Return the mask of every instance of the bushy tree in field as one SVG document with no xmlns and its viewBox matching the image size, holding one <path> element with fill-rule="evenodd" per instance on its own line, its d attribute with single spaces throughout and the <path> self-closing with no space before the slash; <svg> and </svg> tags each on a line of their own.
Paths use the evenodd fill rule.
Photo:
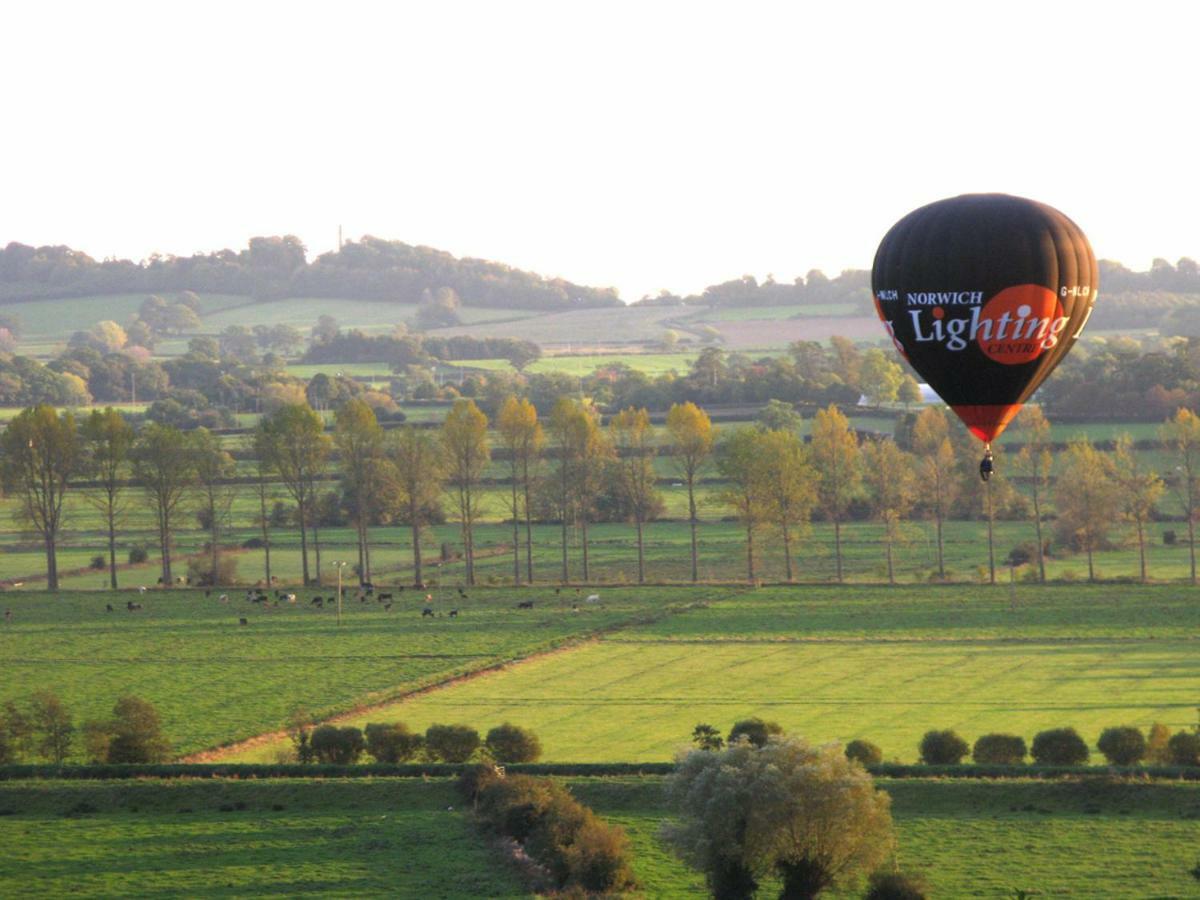
<svg viewBox="0 0 1200 900">
<path fill-rule="evenodd" d="M 764 720 L 757 716 L 735 722 L 727 738 L 727 743 L 731 745 L 743 738 L 756 747 L 762 747 L 766 745 L 770 736 L 783 734 L 783 729 L 778 723 Z"/>
<path fill-rule="evenodd" d="M 504 723 L 489 730 L 485 740 L 485 746 L 495 760 L 502 763 L 516 763 L 533 762 L 540 758 L 542 751 L 540 741 L 532 731 L 509 723 Z"/>
<path fill-rule="evenodd" d="M 94 761 L 112 763 L 162 763 L 170 756 L 170 743 L 163 733 L 160 716 L 152 704 L 136 696 L 124 696 L 114 705 L 112 719 L 85 724 L 85 738 L 89 754 Z"/>
<path fill-rule="evenodd" d="M 57 765 L 62 765 L 69 753 L 75 729 L 68 709 L 53 691 L 43 689 L 37 691 L 31 696 L 29 706 L 29 717 L 36 740 L 36 748 L 40 756 Z"/>
<path fill-rule="evenodd" d="M 721 752 L 692 751 L 681 757 L 667 785 L 668 795 L 679 819 L 663 827 L 664 839 L 681 858 L 704 873 L 714 896 L 721 898 L 750 898 L 760 878 L 774 870 L 784 881 L 782 897 L 813 898 L 828 888 L 850 882 L 863 872 L 874 870 L 892 854 L 895 843 L 890 812 L 890 797 L 875 789 L 869 773 L 848 759 L 836 744 L 815 748 L 798 738 L 777 738 L 758 748 L 747 742 L 737 742 Z"/>
<path fill-rule="evenodd" d="M 1145 737 L 1139 729 L 1131 726 L 1119 726 L 1105 729 L 1100 736 L 1097 746 L 1110 764 L 1123 766 L 1134 765 L 1142 760 L 1146 756 L 1147 745 Z"/>
<path fill-rule="evenodd" d="M 717 728 L 707 723 L 699 723 L 693 728 L 692 741 L 701 751 L 718 751 L 722 749 L 725 743 Z"/>
<path fill-rule="evenodd" d="M 929 895 L 924 879 L 914 874 L 898 871 L 881 871 L 872 874 L 864 900 L 925 900 Z"/>
<path fill-rule="evenodd" d="M 1200 766 L 1200 733 L 1181 731 L 1172 736 L 1168 742 L 1168 750 L 1172 764 L 1183 766 Z"/>
<path fill-rule="evenodd" d="M 857 762 L 863 766 L 879 765 L 882 761 L 883 755 L 881 749 L 872 742 L 862 739 L 855 739 L 846 744 L 844 752 L 847 758 Z"/>
<path fill-rule="evenodd" d="M 964 739 L 952 730 L 934 730 L 926 733 L 920 743 L 920 760 L 927 765 L 958 765 L 970 751 L 970 747 Z"/>
<path fill-rule="evenodd" d="M 480 746 L 480 737 L 477 731 L 469 726 L 432 724 L 425 733 L 425 748 L 431 759 L 452 763 L 466 762 Z"/>
<path fill-rule="evenodd" d="M 1034 762 L 1040 765 L 1081 765 L 1087 762 L 1090 754 L 1087 744 L 1073 727 L 1044 730 L 1035 735 L 1031 749 Z"/>
<path fill-rule="evenodd" d="M 366 752 L 378 762 L 392 764 L 406 762 L 414 757 L 420 750 L 423 744 L 423 738 L 421 734 L 411 732 L 404 723 L 370 723 L 365 727 Z"/>
<path fill-rule="evenodd" d="M 1023 762 L 1028 752 L 1025 740 L 1019 736 L 1002 734 L 988 734 L 977 739 L 972 749 L 972 759 L 978 765 L 1018 765 Z"/>
<path fill-rule="evenodd" d="M 1156 722 L 1151 725 L 1147 737 L 1146 762 L 1152 765 L 1166 765 L 1170 764 L 1169 742 L 1171 735 L 1169 728 L 1164 724 Z"/>
<path fill-rule="evenodd" d="M 339 765 L 349 765 L 357 762 L 365 748 L 363 733 L 360 729 L 349 726 L 339 727 L 327 724 L 318 727 L 311 733 L 310 742 L 313 754 L 318 762 Z"/>
</svg>

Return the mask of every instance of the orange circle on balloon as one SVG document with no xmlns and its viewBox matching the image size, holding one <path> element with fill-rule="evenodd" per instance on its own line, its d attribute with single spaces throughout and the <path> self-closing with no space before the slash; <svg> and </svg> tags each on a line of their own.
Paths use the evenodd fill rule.
<svg viewBox="0 0 1200 900">
<path fill-rule="evenodd" d="M 1036 359 L 1059 339 L 1064 326 L 1062 306 L 1052 290 L 1040 285 L 1026 284 L 1004 289 L 989 300 L 980 312 L 976 340 L 982 352 L 995 362 L 1007 365 L 1025 364 Z"/>
</svg>

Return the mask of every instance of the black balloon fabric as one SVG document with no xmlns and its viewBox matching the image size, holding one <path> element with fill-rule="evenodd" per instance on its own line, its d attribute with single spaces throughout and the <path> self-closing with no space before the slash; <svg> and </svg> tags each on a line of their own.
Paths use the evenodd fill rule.
<svg viewBox="0 0 1200 900">
<path fill-rule="evenodd" d="M 917 209 L 897 222 L 882 240 L 875 257 L 871 281 L 877 310 L 896 346 L 922 378 L 947 402 L 980 440 L 993 441 L 1074 344 L 1090 315 L 1098 290 L 1098 267 L 1088 240 L 1076 224 L 1060 212 L 1037 201 L 1001 194 L 972 194 L 942 200 Z"/>
</svg>

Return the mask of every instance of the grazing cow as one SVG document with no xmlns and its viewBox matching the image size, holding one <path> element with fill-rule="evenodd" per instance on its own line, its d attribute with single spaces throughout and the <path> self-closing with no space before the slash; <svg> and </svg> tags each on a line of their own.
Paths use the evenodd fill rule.
<svg viewBox="0 0 1200 900">
<path fill-rule="evenodd" d="M 425 607 L 422 611 L 422 617 L 434 617 L 434 611 L 429 607 Z"/>
<path fill-rule="evenodd" d="M 242 616 L 239 620 L 239 626 L 248 626 L 248 619 Z"/>
<path fill-rule="evenodd" d="M 449 612 L 449 617 L 454 618 L 458 616 L 459 612 L 456 607 Z"/>
<path fill-rule="evenodd" d="M 141 610 L 144 606 L 140 603 L 135 603 L 132 601 L 127 601 L 127 610 L 132 611 Z"/>
<path fill-rule="evenodd" d="M 381 603 L 391 601 L 393 600 L 393 594 L 390 592 L 384 592 L 377 595 L 377 601 Z"/>
<path fill-rule="evenodd" d="M 220 603 L 228 604 L 229 600 L 228 594 L 222 593 L 218 599 Z"/>
<path fill-rule="evenodd" d="M 401 593 L 405 590 L 405 586 L 402 584 L 397 586 L 397 591 Z"/>
<path fill-rule="evenodd" d="M 527 600 L 519 602 L 516 608 L 519 609 L 532 609 L 535 603 L 531 600 Z"/>
<path fill-rule="evenodd" d="M 311 605 L 323 605 L 324 601 L 323 597 L 319 596 L 315 596 L 311 601 Z"/>
<path fill-rule="evenodd" d="M 586 602 L 591 603 L 598 603 L 600 599 L 599 594 L 591 594 L 586 597 Z"/>
<path fill-rule="evenodd" d="M 295 593 L 288 593 L 284 595 L 284 597 L 288 603 L 293 604 L 297 603 L 297 597 Z"/>
<path fill-rule="evenodd" d="M 107 604 L 106 605 L 106 611 L 112 613 L 110 612 L 114 612 L 114 608 L 111 603 Z"/>
<path fill-rule="evenodd" d="M 139 586 L 138 590 L 139 594 L 145 595 L 143 594 L 145 594 L 147 590 L 146 586 L 142 585 L 143 586 Z M 160 579 L 160 584 L 161 582 L 161 577 Z"/>
</svg>

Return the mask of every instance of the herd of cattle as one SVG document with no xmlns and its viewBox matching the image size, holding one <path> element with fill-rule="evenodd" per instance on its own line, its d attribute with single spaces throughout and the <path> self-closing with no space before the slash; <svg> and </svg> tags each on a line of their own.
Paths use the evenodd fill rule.
<svg viewBox="0 0 1200 900">
<path fill-rule="evenodd" d="M 245 591 L 244 600 L 249 603 L 259 605 L 265 610 L 278 608 L 285 604 L 295 605 L 300 601 L 296 592 L 278 589 L 269 594 L 260 588 L 252 588 Z M 392 591 L 376 592 L 374 584 L 367 582 L 354 589 L 353 598 L 360 603 L 376 602 L 386 611 L 390 612 L 395 601 L 395 594 L 405 592 L 405 585 L 399 585 Z M 434 618 L 443 615 L 433 609 L 433 594 L 426 593 L 423 598 L 424 602 L 421 609 L 421 618 Z M 336 594 L 328 596 L 316 595 L 309 600 L 309 605 L 323 610 L 327 603 L 336 604 L 338 598 Z M 126 604 L 126 610 L 132 612 L 143 610 L 143 603 L 130 600 Z M 522 600 L 514 607 L 519 610 L 533 610 L 534 600 Z M 599 594 L 589 594 L 583 602 L 596 605 L 600 600 Z M 227 604 L 231 601 L 228 593 L 220 593 L 217 599 L 220 603 Z M 457 618 L 461 613 L 456 606 L 446 614 L 448 618 Z M 458 597 L 464 600 L 470 599 L 462 587 L 457 587 Z M 239 616 L 239 626 L 249 626 L 249 618 Z M 105 609 L 110 613 L 116 610 L 109 602 Z M 147 588 L 143 586 L 138 589 L 141 595 L 146 594 Z M 211 598 L 213 591 L 207 588 L 205 598 Z M 576 612 L 581 607 L 576 603 L 571 606 Z M 561 589 L 555 588 L 555 594 L 561 594 Z"/>
</svg>

